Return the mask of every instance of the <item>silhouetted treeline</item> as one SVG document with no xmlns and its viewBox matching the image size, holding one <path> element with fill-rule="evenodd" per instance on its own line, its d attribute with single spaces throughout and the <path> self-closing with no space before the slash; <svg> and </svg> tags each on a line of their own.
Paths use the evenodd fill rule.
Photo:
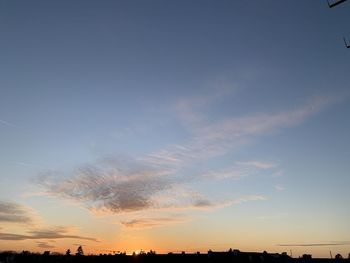
<svg viewBox="0 0 350 263">
<path fill-rule="evenodd" d="M 154 252 L 136 255 L 117 254 L 113 255 L 109 254 L 91 255 L 86 256 L 80 255 L 70 255 L 52 254 L 48 251 L 42 254 L 31 253 L 26 251 L 21 253 L 7 252 L 0 253 L 0 263 L 30 263 L 34 262 L 39 263 L 93 263 L 108 263 L 112 262 L 125 263 L 164 263 L 162 262 L 177 263 L 181 262 L 202 263 L 229 262 L 238 263 L 320 263 L 336 262 L 350 263 L 350 259 L 345 259 L 338 257 L 335 259 L 314 259 L 309 255 L 305 255 L 300 258 L 291 258 L 285 253 L 280 254 L 263 252 L 264 253 L 248 252 L 241 252 L 237 250 L 231 250 L 227 252 L 216 252 L 208 251 L 208 253 L 180 253 L 158 254 Z"/>
</svg>

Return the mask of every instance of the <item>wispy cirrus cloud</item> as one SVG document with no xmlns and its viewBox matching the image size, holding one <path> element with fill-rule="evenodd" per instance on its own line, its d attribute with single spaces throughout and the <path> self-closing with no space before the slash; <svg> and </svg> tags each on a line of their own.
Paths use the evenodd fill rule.
<svg viewBox="0 0 350 263">
<path fill-rule="evenodd" d="M 247 166 L 251 166 L 260 169 L 269 169 L 274 168 L 278 165 L 277 164 L 273 162 L 269 162 L 256 160 L 251 160 L 253 161 L 241 161 L 235 162 L 239 165 Z"/>
<path fill-rule="evenodd" d="M 55 248 L 55 246 L 51 245 L 51 244 L 50 242 L 40 241 L 41 242 L 36 242 L 38 247 L 41 248 L 48 249 Z"/>
<path fill-rule="evenodd" d="M 147 228 L 165 225 L 166 224 L 170 224 L 187 222 L 189 220 L 188 219 L 180 217 L 172 216 L 170 217 L 148 218 L 139 218 L 120 222 L 124 227 L 129 228 Z"/>
<path fill-rule="evenodd" d="M 255 196 L 243 197 L 239 199 L 227 200 L 212 200 L 203 195 L 184 187 L 195 178 L 178 177 L 174 174 L 152 168 L 146 169 L 143 165 L 141 170 L 133 168 L 131 173 L 127 168 L 114 167 L 112 162 L 109 161 L 109 169 L 104 166 L 94 166 L 90 164 L 87 170 L 86 167 L 78 170 L 75 175 L 63 178 L 54 174 L 48 174 L 41 176 L 38 183 L 44 187 L 49 195 L 53 195 L 72 200 L 79 201 L 91 210 L 98 213 L 102 211 L 111 214 L 118 214 L 143 211 L 147 210 L 156 211 L 165 211 L 188 210 L 198 209 L 201 210 L 210 210 L 247 201 L 252 201 L 263 200 L 266 198 L 259 196 Z"/>
<path fill-rule="evenodd" d="M 10 202 L 0 201 L 0 222 L 3 223 L 12 223 L 29 224 L 33 223 L 33 216 L 30 210 L 24 206 L 21 205 L 13 202 Z"/>
<path fill-rule="evenodd" d="M 214 104 L 213 100 L 216 100 L 222 96 L 215 96 L 209 97 L 203 96 L 192 100 L 188 99 L 179 101 L 176 105 L 176 113 L 183 124 L 190 132 L 190 138 L 181 143 L 170 145 L 164 148 L 141 157 L 125 159 L 113 158 L 87 165 L 73 172 L 68 177 L 55 173 L 47 173 L 38 180 L 38 184 L 45 188 L 47 194 L 77 201 L 94 211 L 106 211 L 113 214 L 128 213 L 148 210 L 191 209 L 212 209 L 249 201 L 264 200 L 264 196 L 253 195 L 249 198 L 234 199 L 226 201 L 209 199 L 205 196 L 195 198 L 185 190 L 185 186 L 193 182 L 194 178 L 199 178 L 196 174 L 185 175 L 188 167 L 192 167 L 215 157 L 227 154 L 242 147 L 247 143 L 261 136 L 275 133 L 285 128 L 296 126 L 336 101 L 335 97 L 316 97 L 299 106 L 288 110 L 266 113 L 259 112 L 245 116 L 210 121 L 200 114 L 202 108 Z M 236 160 L 233 166 L 225 169 L 206 172 L 201 177 L 210 180 L 215 180 L 224 178 L 239 179 L 265 171 L 273 170 L 277 167 L 276 163 L 257 160 L 250 160 L 240 161 Z M 184 195 L 179 194 L 183 189 Z"/>
<path fill-rule="evenodd" d="M 9 122 L 2 119 L 0 119 L 0 124 L 12 127 L 13 126 L 15 126 L 13 124 Z"/>
<path fill-rule="evenodd" d="M 280 185 L 275 185 L 276 192 L 277 191 L 284 191 L 285 189 L 286 188 Z"/>
<path fill-rule="evenodd" d="M 40 229 L 28 231 L 27 232 L 26 234 L 20 234 L 8 233 L 0 232 L 0 240 L 16 241 L 29 240 L 45 240 L 50 239 L 48 240 L 61 239 L 72 239 L 87 240 L 97 242 L 99 241 L 95 238 L 76 235 L 70 233 L 70 228 L 64 227 L 54 227 L 56 228 L 44 229 Z"/>
<path fill-rule="evenodd" d="M 222 119 L 217 121 L 208 121 L 199 113 L 202 106 L 208 104 L 209 98 L 203 98 L 198 102 L 195 98 L 191 104 L 191 100 L 181 101 L 177 107 L 178 116 L 186 128 L 191 132 L 192 138 L 182 144 L 177 144 L 171 145 L 166 148 L 148 155 L 141 159 L 153 164 L 172 167 L 181 167 L 225 154 L 240 147 L 254 139 L 261 136 L 277 132 L 285 128 L 292 127 L 302 123 L 308 118 L 316 114 L 340 99 L 336 96 L 319 96 L 311 99 L 299 106 L 291 109 L 274 112 L 260 112 L 240 117 Z M 255 165 L 260 165 L 256 161 Z"/>
<path fill-rule="evenodd" d="M 194 207 L 202 209 L 206 209 L 210 210 L 229 206 L 238 205 L 239 205 L 246 202 L 255 201 L 264 201 L 268 199 L 264 196 L 260 195 L 246 195 L 248 196 L 243 196 L 238 198 L 225 201 L 217 202 L 212 202 L 209 200 L 204 199 L 202 200 L 198 200 Z"/>
<path fill-rule="evenodd" d="M 123 220 L 119 223 L 128 228 L 151 228 L 164 225 L 173 224 L 183 223 L 187 222 L 191 220 L 189 217 L 181 216 L 175 214 L 167 217 L 163 217 L 143 218 L 144 217 L 128 220 Z M 197 198 L 191 207 L 178 207 L 178 209 L 210 209 L 210 210 L 233 205 L 238 205 L 250 201 L 262 201 L 267 199 L 262 196 L 245 196 L 240 198 L 220 203 L 213 203 L 209 200 Z M 173 211 L 177 209 L 174 207 Z"/>
<path fill-rule="evenodd" d="M 205 178 L 210 179 L 223 179 L 227 178 L 236 179 L 236 180 L 241 179 L 245 177 L 268 172 L 269 173 L 275 173 L 277 168 L 279 164 L 271 162 L 261 161 L 253 160 L 255 161 L 238 161 L 229 167 L 219 170 L 214 170 L 203 173 L 201 176 L 204 180 Z"/>
<path fill-rule="evenodd" d="M 110 166 L 108 168 L 89 165 L 89 167 L 84 167 L 78 170 L 75 175 L 64 179 L 53 174 L 41 176 L 38 183 L 46 189 L 48 194 L 56 195 L 65 198 L 76 200 L 86 204 L 89 208 L 106 210 L 115 213 L 130 212 L 144 210 L 161 206 L 154 200 L 152 200 L 152 196 L 162 191 L 172 187 L 170 180 L 164 176 L 163 171 L 150 168 L 135 169 L 135 167 L 122 169 L 117 165 L 116 167 Z"/>
<path fill-rule="evenodd" d="M 206 121 L 205 115 L 197 113 L 209 107 L 210 107 L 218 101 L 228 96 L 232 96 L 237 87 L 225 81 L 218 81 L 220 82 L 213 85 L 217 87 L 209 93 L 204 94 L 200 95 L 196 95 L 195 97 L 185 98 L 178 99 L 173 107 L 178 117 L 182 122 L 186 129 L 187 128 L 191 127 L 191 130 L 195 130 L 196 128 L 200 128 Z"/>
<path fill-rule="evenodd" d="M 2 232 L 5 228 L 0 227 L 0 240 L 16 241 L 29 240 L 38 240 L 38 246 L 42 248 L 49 248 L 48 241 L 52 242 L 56 239 L 63 239 L 67 238 L 76 239 L 80 239 L 98 242 L 96 238 L 82 236 L 75 234 L 75 228 L 71 227 L 62 226 L 54 227 L 39 227 L 44 224 L 38 215 L 30 208 L 20 204 L 14 202 L 4 201 L 0 201 L 0 223 L 11 227 L 5 229 L 17 229 L 15 233 L 13 232 Z M 19 232 L 21 228 L 26 230 Z"/>
</svg>

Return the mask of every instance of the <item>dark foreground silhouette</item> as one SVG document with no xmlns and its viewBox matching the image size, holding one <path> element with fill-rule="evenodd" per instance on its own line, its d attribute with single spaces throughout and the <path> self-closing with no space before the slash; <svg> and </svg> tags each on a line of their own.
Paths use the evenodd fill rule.
<svg viewBox="0 0 350 263">
<path fill-rule="evenodd" d="M 350 259 L 343 259 L 339 254 L 333 259 L 314 259 L 309 255 L 304 255 L 300 258 L 291 258 L 285 253 L 280 254 L 263 252 L 264 253 L 250 252 L 241 252 L 238 250 L 230 250 L 227 252 L 216 252 L 208 251 L 208 253 L 199 253 L 199 252 L 190 254 L 182 252 L 183 253 L 157 254 L 153 251 L 136 255 L 127 255 L 124 253 L 112 255 L 110 254 L 105 254 L 84 256 L 83 254 L 70 255 L 69 253 L 65 255 L 57 254 L 51 254 L 48 250 L 42 254 L 31 253 L 24 250 L 22 253 L 6 252 L 0 253 L 0 263 L 20 263 L 24 262 L 53 263 L 67 262 L 78 263 L 107 263 L 111 262 L 126 263 L 157 263 L 163 262 L 176 263 L 180 262 L 203 263 L 227 262 L 246 263 L 329 263 L 350 263 Z"/>
</svg>

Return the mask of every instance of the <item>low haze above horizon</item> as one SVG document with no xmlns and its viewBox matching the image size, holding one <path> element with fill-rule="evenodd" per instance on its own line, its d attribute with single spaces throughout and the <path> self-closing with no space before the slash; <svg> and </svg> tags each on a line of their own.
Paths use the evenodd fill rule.
<svg viewBox="0 0 350 263">
<path fill-rule="evenodd" d="M 0 0 L 0 250 L 57 251 L 63 253 L 69 248 L 73 253 L 80 244 L 86 253 L 108 253 L 114 251 L 154 250 L 158 253 L 182 251 L 224 251 L 230 248 L 248 251 L 293 252 L 293 257 L 308 253 L 316 257 L 329 257 L 329 251 L 347 256 L 350 252 L 350 175 L 350 97 L 349 76 L 350 50 L 345 48 L 342 37 L 350 39 L 350 1 L 330 9 L 325 1 L 279 0 L 184 0 L 164 1 L 160 0 L 102 1 L 83 0 L 38 1 Z"/>
</svg>

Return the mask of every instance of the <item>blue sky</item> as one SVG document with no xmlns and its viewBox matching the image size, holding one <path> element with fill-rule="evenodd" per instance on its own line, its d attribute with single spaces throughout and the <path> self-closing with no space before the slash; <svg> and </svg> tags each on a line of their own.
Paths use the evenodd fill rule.
<svg viewBox="0 0 350 263">
<path fill-rule="evenodd" d="M 349 251 L 348 204 L 350 132 L 348 117 L 350 112 L 348 79 L 349 53 L 342 41 L 343 36 L 350 38 L 348 23 L 349 3 L 329 9 L 324 1 L 87 1 L 10 1 L 0 0 L 0 62 L 0 208 L 0 221 L 6 228 L 0 228 L 0 249 L 21 249 L 27 246 L 34 250 L 50 248 L 62 251 L 80 238 L 89 243 L 86 248 L 97 253 L 104 249 L 136 250 L 142 247 L 166 252 L 174 249 L 225 249 L 233 246 L 247 250 L 274 250 L 295 249 L 298 253 L 311 252 L 319 256 L 327 256 L 330 248 L 345 254 Z M 294 247 L 293 244 L 328 244 L 334 242 L 343 244 L 329 247 Z M 28 235 L 24 238 L 16 236 L 9 242 L 5 234 Z M 42 235 L 48 228 L 55 236 Z M 22 226 L 25 220 L 32 222 L 30 227 Z M 185 236 L 193 230 L 192 239 Z M 246 237 L 254 237 L 254 241 L 248 242 Z M 36 247 L 30 242 L 37 239 Z M 291 245 L 282 248 L 278 244 Z"/>
</svg>

